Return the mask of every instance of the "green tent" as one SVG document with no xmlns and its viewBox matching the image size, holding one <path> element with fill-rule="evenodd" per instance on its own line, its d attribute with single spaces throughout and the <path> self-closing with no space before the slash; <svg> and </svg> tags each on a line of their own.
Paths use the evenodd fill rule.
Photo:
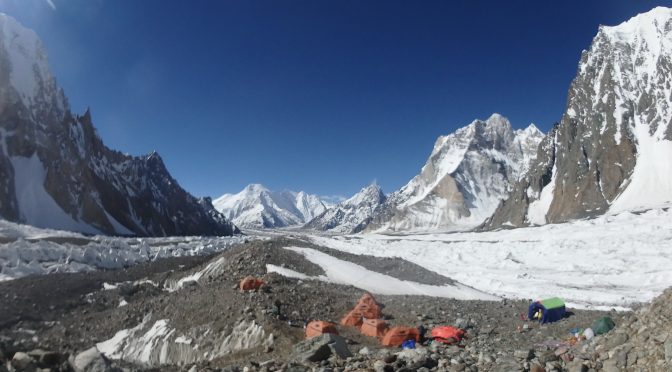
<svg viewBox="0 0 672 372">
<path fill-rule="evenodd" d="M 555 297 L 533 302 L 529 307 L 528 312 L 528 319 L 534 319 L 534 314 L 541 310 L 542 315 L 541 319 L 539 319 L 541 323 L 553 322 L 557 321 L 561 319 L 565 316 L 566 310 L 564 301 L 562 299 Z"/>
<path fill-rule="evenodd" d="M 598 319 L 593 322 L 592 328 L 595 334 L 598 335 L 604 334 L 608 332 L 615 327 L 615 324 L 613 320 L 609 317 L 603 317 Z"/>
</svg>

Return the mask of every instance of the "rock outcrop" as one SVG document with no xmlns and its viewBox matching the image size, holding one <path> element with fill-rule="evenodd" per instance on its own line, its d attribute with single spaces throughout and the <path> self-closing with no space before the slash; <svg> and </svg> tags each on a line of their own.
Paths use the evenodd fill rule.
<svg viewBox="0 0 672 372">
<path fill-rule="evenodd" d="M 486 229 L 509 225 L 518 226 L 559 222 L 616 211 L 653 207 L 672 201 L 672 124 L 672 9 L 659 7 L 614 27 L 601 26 L 589 50 L 583 52 L 576 77 L 570 86 L 566 109 L 562 119 L 542 145 L 531 172 L 514 186 L 513 191 L 485 224 Z"/>
<path fill-rule="evenodd" d="M 42 227 L 98 234 L 153 236 L 180 235 L 232 235 L 237 229 L 214 209 L 209 199 L 198 199 L 188 193 L 171 177 L 159 155 L 154 152 L 146 156 L 136 157 L 126 155 L 105 146 L 94 128 L 90 111 L 80 116 L 73 114 L 65 96 L 50 73 L 45 53 L 37 36 L 7 15 L 0 15 L 0 218 Z"/>
</svg>

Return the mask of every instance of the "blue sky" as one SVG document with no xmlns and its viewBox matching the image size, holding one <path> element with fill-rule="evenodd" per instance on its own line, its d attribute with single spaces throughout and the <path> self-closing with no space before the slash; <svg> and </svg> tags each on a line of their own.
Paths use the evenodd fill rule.
<svg viewBox="0 0 672 372">
<path fill-rule="evenodd" d="M 304 190 L 322 195 L 350 195 L 375 179 L 386 192 L 395 191 L 420 171 L 437 137 L 495 112 L 506 115 L 517 129 L 533 122 L 545 131 L 562 116 L 569 84 L 575 74 L 581 51 L 588 47 L 600 24 L 614 25 L 658 5 L 672 5 L 662 1 L 396 1 L 338 0 L 326 1 L 228 0 L 224 1 L 110 0 L 0 0 L 0 9 L 37 31 L 46 46 L 53 71 L 76 113 L 91 107 L 95 125 L 107 146 L 135 155 L 158 151 L 174 176 L 185 189 L 199 196 L 236 192 L 249 183 L 262 183 L 273 189 Z"/>
</svg>

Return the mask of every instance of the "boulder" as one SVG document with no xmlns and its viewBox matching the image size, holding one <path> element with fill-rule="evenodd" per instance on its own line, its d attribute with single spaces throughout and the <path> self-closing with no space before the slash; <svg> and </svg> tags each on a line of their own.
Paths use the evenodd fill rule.
<svg viewBox="0 0 672 372">
<path fill-rule="evenodd" d="M 73 369 L 77 372 L 105 372 L 112 371 L 109 361 L 100 352 L 95 346 L 78 354 L 74 359 L 72 363 Z"/>
<path fill-rule="evenodd" d="M 27 353 L 21 352 L 16 352 L 13 357 L 11 361 L 11 366 L 15 369 L 19 371 L 34 371 L 36 368 L 34 361 Z"/>
<path fill-rule="evenodd" d="M 568 363 L 566 363 L 565 367 L 568 372 L 586 372 L 589 370 L 587 366 L 580 360 L 575 360 Z"/>
<path fill-rule="evenodd" d="M 609 359 L 604 362 L 602 367 L 602 371 L 605 372 L 618 372 L 621 370 L 617 365 L 617 360 L 615 359 Z"/>
<path fill-rule="evenodd" d="M 612 335 L 607 335 L 606 345 L 608 349 L 613 349 L 623 344 L 628 341 L 628 335 L 624 333 L 620 332 L 621 333 L 616 333 Z"/>
<path fill-rule="evenodd" d="M 530 360 L 535 357 L 534 356 L 534 350 L 530 349 L 527 349 L 523 350 L 518 350 L 514 351 L 514 358 L 524 361 Z"/>
<path fill-rule="evenodd" d="M 55 352 L 42 350 L 43 349 L 38 349 L 28 352 L 28 355 L 36 361 L 39 366 L 43 368 L 48 367 L 53 367 L 59 365 L 61 362 L 61 355 Z"/>
<path fill-rule="evenodd" d="M 425 365 L 429 357 L 428 349 L 424 348 L 417 348 L 415 349 L 406 349 L 401 351 L 397 353 L 397 360 L 403 360 L 407 366 L 417 366 L 418 368 Z"/>
<path fill-rule="evenodd" d="M 457 328 L 465 330 L 469 327 L 469 321 L 462 318 L 457 318 L 455 322 L 454 321 L 454 326 Z"/>
<path fill-rule="evenodd" d="M 668 363 L 672 363 L 672 341 L 668 341 L 664 346 L 664 348 L 665 358 Z"/>
<path fill-rule="evenodd" d="M 352 355 L 344 339 L 338 335 L 327 333 L 304 341 L 294 346 L 294 351 L 295 359 L 302 362 L 320 362 L 327 359 L 333 355 L 343 359 L 353 356 Z"/>
</svg>

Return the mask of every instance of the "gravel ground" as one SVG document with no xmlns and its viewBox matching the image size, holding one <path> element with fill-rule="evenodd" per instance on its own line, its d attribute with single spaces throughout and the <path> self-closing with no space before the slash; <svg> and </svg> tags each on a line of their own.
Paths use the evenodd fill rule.
<svg viewBox="0 0 672 372">
<path fill-rule="evenodd" d="M 20 352 L 38 349 L 55 351 L 64 360 L 114 336 L 118 331 L 135 327 L 150 313 L 152 320 L 167 319 L 177 334 L 189 335 L 199 342 L 200 352 L 218 343 L 240 323 L 246 321 L 258 323 L 267 334 L 273 334 L 273 344 L 254 347 L 208 360 L 199 360 L 183 365 L 150 366 L 114 361 L 115 366 L 136 370 L 187 370 L 196 364 L 196 370 L 215 370 L 221 368 L 246 367 L 250 370 L 303 370 L 321 365 L 332 370 L 375 369 L 382 370 L 409 368 L 409 361 L 381 362 L 400 350 L 381 347 L 376 339 L 363 336 L 354 328 L 338 327 L 354 357 L 347 360 L 329 359 L 321 364 L 291 364 L 296 357 L 295 345 L 303 341 L 303 327 L 307 321 L 317 319 L 338 322 L 355 304 L 363 292 L 357 288 L 310 280 L 301 281 L 266 273 L 266 264 L 278 265 L 313 276 L 323 274 L 322 269 L 296 253 L 280 248 L 290 246 L 309 246 L 391 276 L 432 284 L 448 284 L 451 280 L 400 259 L 381 259 L 348 255 L 325 248 L 312 246 L 300 240 L 277 238 L 240 245 L 215 256 L 164 259 L 126 270 L 28 277 L 0 283 L 0 293 L 4 300 L 0 305 L 0 362 Z M 465 301 L 417 296 L 376 296 L 389 323 L 430 329 L 436 325 L 459 324 L 467 330 L 468 338 L 457 347 L 427 346 L 436 360 L 416 367 L 431 370 L 494 370 L 496 366 L 532 367 L 532 358 L 515 359 L 530 350 L 546 351 L 549 340 L 561 340 L 569 336 L 568 330 L 574 327 L 585 327 L 605 312 L 572 310 L 571 316 L 558 322 L 544 326 L 520 320 L 520 314 L 526 312 L 529 301 Z M 198 272 L 212 262 L 218 262 L 217 270 L 171 293 L 163 289 L 165 284 Z M 240 292 L 237 287 L 239 280 L 248 275 L 260 276 L 268 285 L 254 292 Z M 102 290 L 104 283 L 123 283 L 114 289 Z M 618 324 L 624 315 L 611 313 Z M 69 364 L 65 363 L 53 369 L 67 370 Z M 520 332 L 524 324 L 530 328 Z M 441 360 L 449 360 L 440 367 Z"/>
</svg>

